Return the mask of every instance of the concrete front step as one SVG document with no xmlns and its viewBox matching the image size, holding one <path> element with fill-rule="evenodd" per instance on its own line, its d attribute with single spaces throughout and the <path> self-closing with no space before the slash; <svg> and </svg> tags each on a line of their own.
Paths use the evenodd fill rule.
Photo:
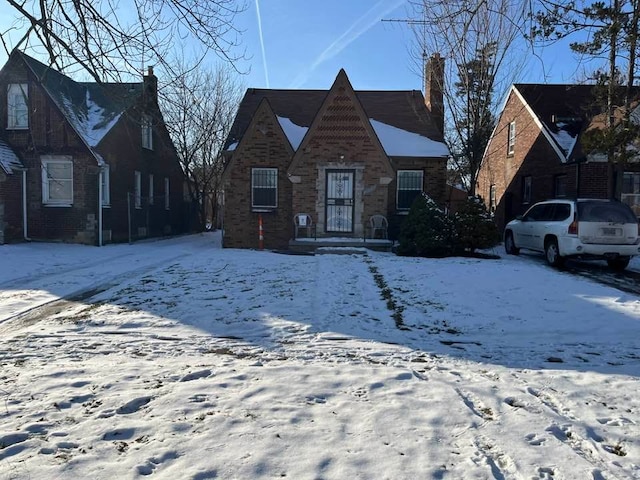
<svg viewBox="0 0 640 480">
<path fill-rule="evenodd" d="M 298 238 L 289 241 L 289 250 L 296 252 L 335 253 L 349 254 L 350 253 L 363 253 L 366 249 L 378 251 L 391 251 L 393 244 L 391 240 L 375 239 L 349 238 Z"/>
</svg>

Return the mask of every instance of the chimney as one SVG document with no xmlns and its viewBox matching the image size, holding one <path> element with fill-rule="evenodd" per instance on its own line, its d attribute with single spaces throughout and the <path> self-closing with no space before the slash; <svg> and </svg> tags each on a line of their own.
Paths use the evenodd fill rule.
<svg viewBox="0 0 640 480">
<path fill-rule="evenodd" d="M 444 77 L 444 58 L 439 55 L 436 51 L 425 63 L 424 81 L 425 85 L 425 103 L 427 108 L 430 112 L 435 125 L 443 135 L 444 133 L 444 106 L 443 99 Z"/>
<path fill-rule="evenodd" d="M 149 66 L 147 73 L 143 78 L 144 93 L 143 94 L 146 101 L 150 101 L 157 104 L 157 78 L 154 74 L 153 66 Z"/>
</svg>

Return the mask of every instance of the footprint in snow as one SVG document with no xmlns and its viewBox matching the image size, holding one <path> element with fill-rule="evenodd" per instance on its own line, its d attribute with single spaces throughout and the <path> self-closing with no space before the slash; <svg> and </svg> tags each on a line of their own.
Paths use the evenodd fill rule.
<svg viewBox="0 0 640 480">
<path fill-rule="evenodd" d="M 122 414 L 131 414 L 136 412 L 141 409 L 144 405 L 148 404 L 152 400 L 152 396 L 143 396 L 145 397 L 140 397 L 132 400 L 117 409 L 115 413 Z"/>
<path fill-rule="evenodd" d="M 184 376 L 180 379 L 180 382 L 184 382 L 191 381 L 202 378 L 206 378 L 212 375 L 212 373 L 210 369 L 204 369 L 206 370 L 195 371 L 197 372 L 192 372 Z"/>
</svg>

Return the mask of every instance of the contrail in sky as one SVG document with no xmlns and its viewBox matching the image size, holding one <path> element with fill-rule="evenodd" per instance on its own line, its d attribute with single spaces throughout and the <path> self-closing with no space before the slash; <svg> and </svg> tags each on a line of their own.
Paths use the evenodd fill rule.
<svg viewBox="0 0 640 480">
<path fill-rule="evenodd" d="M 377 24 L 381 19 L 406 2 L 406 0 L 379 0 L 376 4 L 363 15 L 341 35 L 319 55 L 309 67 L 295 78 L 291 84 L 291 88 L 299 88 L 309 77 L 313 71 L 322 63 L 334 57 L 365 33 Z"/>
<path fill-rule="evenodd" d="M 265 73 L 266 85 L 267 88 L 270 88 L 269 76 L 267 66 L 267 62 L 265 53 L 265 49 L 263 37 L 262 25 L 260 12 L 259 5 L 259 0 L 255 0 L 256 11 L 257 15 L 259 34 L 259 39 L 261 47 L 262 56 L 264 72 Z"/>
</svg>

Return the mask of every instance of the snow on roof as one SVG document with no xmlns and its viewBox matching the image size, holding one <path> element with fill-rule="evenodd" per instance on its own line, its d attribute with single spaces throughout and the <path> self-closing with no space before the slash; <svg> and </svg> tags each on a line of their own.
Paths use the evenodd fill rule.
<svg viewBox="0 0 640 480">
<path fill-rule="evenodd" d="M 297 150 L 309 127 L 300 126 L 292 122 L 289 118 L 277 116 L 278 121 L 294 150 Z"/>
<path fill-rule="evenodd" d="M 86 89 L 84 108 L 79 108 L 67 97 L 61 94 L 62 105 L 59 106 L 64 110 L 68 119 L 76 131 L 91 148 L 97 146 L 104 137 L 121 117 L 122 112 L 115 114 L 112 112 L 105 114 L 105 109 L 92 100 L 89 89 Z"/>
<path fill-rule="evenodd" d="M 8 174 L 12 174 L 15 169 L 20 169 L 23 167 L 20 161 L 17 156 L 8 144 L 7 144 L 2 140 L 0 140 L 0 167 Z"/>
<path fill-rule="evenodd" d="M 232 151 L 236 149 L 239 143 L 239 142 L 236 141 L 229 145 L 227 148 L 228 151 Z"/>
<path fill-rule="evenodd" d="M 435 141 L 421 135 L 398 128 L 378 121 L 370 118 L 371 124 L 388 156 L 423 157 L 447 157 L 450 153 L 448 148 L 445 143 Z"/>
<path fill-rule="evenodd" d="M 554 139 L 560 148 L 561 148 L 567 157 L 570 154 L 577 142 L 578 135 L 570 133 L 567 129 L 573 126 L 567 123 L 559 122 L 555 124 L 558 129 L 557 133 L 550 129 L 548 129 L 550 134 Z"/>
</svg>

